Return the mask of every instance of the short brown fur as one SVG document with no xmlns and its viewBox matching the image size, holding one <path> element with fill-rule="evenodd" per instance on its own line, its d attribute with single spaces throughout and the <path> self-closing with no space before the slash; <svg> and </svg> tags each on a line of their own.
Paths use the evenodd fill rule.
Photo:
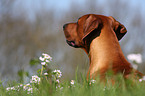
<svg viewBox="0 0 145 96">
<path fill-rule="evenodd" d="M 125 35 L 127 31 L 125 27 L 120 23 L 117 21 L 112 17 L 103 16 L 103 15 L 88 14 L 79 18 L 77 22 L 75 23 L 73 23 L 65 24 L 63 28 L 64 28 L 64 32 L 66 37 L 67 43 L 71 46 L 77 48 L 82 48 L 88 55 L 90 60 L 90 64 L 89 69 L 87 75 L 87 79 L 90 75 L 90 78 L 94 78 L 96 77 L 98 73 L 102 76 L 104 77 L 106 72 L 111 69 L 114 73 L 114 74 L 121 73 L 123 74 L 126 79 L 132 72 L 142 77 L 144 75 L 143 74 L 137 71 L 132 71 L 134 70 L 131 65 L 126 59 L 123 54 L 123 53 L 119 44 L 119 40 Z"/>
</svg>

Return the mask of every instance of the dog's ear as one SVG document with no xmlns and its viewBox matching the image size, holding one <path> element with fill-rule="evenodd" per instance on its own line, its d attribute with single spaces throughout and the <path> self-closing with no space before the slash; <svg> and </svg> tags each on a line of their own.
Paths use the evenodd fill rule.
<svg viewBox="0 0 145 96">
<path fill-rule="evenodd" d="M 85 22 L 84 23 L 83 32 L 83 36 L 82 40 L 84 41 L 85 38 L 92 32 L 97 29 L 98 29 L 99 26 L 101 22 L 101 19 L 94 15 L 89 15 Z"/>
<path fill-rule="evenodd" d="M 111 18 L 113 21 L 113 29 L 115 32 L 118 39 L 119 41 L 127 32 L 127 31 L 124 25 L 123 25 L 117 21 L 111 16 L 108 18 Z"/>
</svg>

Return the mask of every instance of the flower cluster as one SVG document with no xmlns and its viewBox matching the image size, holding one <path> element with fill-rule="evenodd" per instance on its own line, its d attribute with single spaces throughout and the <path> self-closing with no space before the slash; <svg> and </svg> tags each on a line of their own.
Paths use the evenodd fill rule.
<svg viewBox="0 0 145 96">
<path fill-rule="evenodd" d="M 74 80 L 73 80 L 70 81 L 71 86 L 76 87 L 74 86 L 75 82 Z"/>
<path fill-rule="evenodd" d="M 63 87 L 59 85 L 57 86 L 56 87 L 57 90 L 55 91 L 59 90 L 62 90 L 63 88 Z"/>
<path fill-rule="evenodd" d="M 16 86 L 15 87 L 13 86 L 13 87 L 8 87 L 6 88 L 7 91 L 12 91 L 13 89 L 14 91 L 19 91 L 21 89 L 25 91 L 27 91 L 27 94 L 33 93 L 33 91 L 34 89 L 32 88 L 32 85 L 30 84 L 35 83 L 35 84 L 39 84 L 40 83 L 40 77 L 37 76 L 37 75 L 32 76 L 32 79 L 30 80 L 30 83 L 23 85 L 23 84 L 20 84 L 20 85 Z M 36 88 L 35 89 L 36 89 Z"/>
<path fill-rule="evenodd" d="M 7 87 L 6 90 L 9 91 L 16 90 L 14 91 L 19 91 L 21 89 L 25 91 L 27 91 L 28 94 L 33 93 L 33 90 L 38 88 L 34 85 L 39 84 L 40 84 L 41 78 L 36 75 L 33 75 L 30 81 L 31 82 L 25 85 L 22 84 L 15 87 Z M 50 62 L 51 60 L 52 62 L 52 57 L 51 57 L 47 54 L 43 53 L 39 58 L 39 59 L 41 62 L 42 67 L 40 71 L 41 71 L 40 77 L 41 75 L 42 79 L 45 75 L 47 81 L 47 76 L 49 76 L 49 72 L 48 74 L 46 71 L 46 67 L 49 67 L 47 66 Z M 54 82 L 56 85 L 57 90 L 58 88 L 61 89 L 63 89 L 59 83 L 61 82 L 59 80 L 62 76 L 62 72 L 59 70 L 55 70 L 50 73 L 51 74 L 52 72 L 52 78 L 53 76 L 52 80 L 53 79 L 52 81 L 56 81 Z M 33 88 L 32 85 L 32 84 L 34 84 Z"/>
<path fill-rule="evenodd" d="M 52 77 L 52 79 L 53 83 L 54 81 L 57 86 L 55 87 L 60 88 L 59 86 L 61 85 L 59 85 L 60 81 L 59 79 L 62 77 L 62 72 L 59 70 L 55 70 L 51 72 L 52 73 L 47 73 L 45 69 L 46 69 L 47 66 L 45 65 L 49 64 L 50 61 L 52 61 L 52 57 L 47 54 L 43 53 L 42 56 L 39 57 L 39 59 L 41 62 L 42 67 L 41 72 L 41 76 L 42 74 L 47 78 L 48 75 L 49 77 L 49 74 L 52 74 L 53 79 Z M 43 66 L 44 65 L 46 66 Z M 43 74 L 43 72 L 44 72 L 44 73 Z M 35 80 L 34 79 L 34 81 L 35 81 Z"/>
<path fill-rule="evenodd" d="M 138 64 L 141 64 L 142 62 L 142 55 L 140 54 L 129 54 L 127 57 L 130 62 L 131 60 L 132 67 L 133 65 L 133 68 L 137 69 L 138 68 Z"/>
<path fill-rule="evenodd" d="M 72 79 L 70 82 L 71 85 L 74 85 L 75 83 L 74 79 L 73 81 Z"/>
<path fill-rule="evenodd" d="M 33 75 L 35 76 L 32 76 L 32 78 L 30 82 L 31 83 L 29 83 L 25 85 L 21 84 L 17 86 L 13 87 L 15 86 L 11 87 L 7 87 L 6 90 L 8 91 L 12 91 L 12 90 L 16 91 L 20 91 L 18 90 L 23 89 L 25 91 L 27 91 L 27 94 L 33 93 L 33 89 L 31 84 L 33 83 L 38 84 L 40 83 L 40 77 L 36 76 L 38 75 Z"/>
<path fill-rule="evenodd" d="M 52 79 L 56 86 L 57 91 L 58 90 L 62 90 L 64 88 L 59 84 L 60 82 L 60 80 L 59 80 L 62 76 L 62 72 L 59 70 L 54 69 L 56 70 L 52 71 Z"/>
<path fill-rule="evenodd" d="M 29 83 L 23 86 L 23 88 L 24 91 L 27 91 L 28 94 L 33 93 L 33 89 L 31 85 Z"/>
<path fill-rule="evenodd" d="M 22 87 L 23 89 L 23 84 L 21 84 L 15 87 L 14 86 L 12 87 L 7 87 L 6 90 L 9 91 L 14 90 L 15 91 L 19 91 Z"/>
<path fill-rule="evenodd" d="M 14 87 L 7 87 L 6 90 L 8 91 L 12 90 L 16 90 L 16 88 Z"/>
<path fill-rule="evenodd" d="M 89 82 L 90 85 L 96 82 L 96 80 L 92 80 L 94 79 L 90 80 L 90 84 Z"/>
<path fill-rule="evenodd" d="M 51 73 L 54 74 L 52 76 L 58 79 L 62 77 L 62 72 L 59 70 L 55 70 Z"/>
<path fill-rule="evenodd" d="M 59 70 L 54 70 L 52 73 L 53 80 L 57 85 L 60 81 L 59 80 L 62 76 L 62 72 Z"/>
<path fill-rule="evenodd" d="M 39 57 L 40 62 L 41 60 L 41 65 L 46 65 L 51 62 L 49 61 L 52 61 L 52 57 L 47 54 L 43 53 L 42 52 L 42 56 Z"/>
<path fill-rule="evenodd" d="M 20 91 L 22 89 L 25 91 L 27 91 L 27 94 L 33 93 L 33 89 L 31 85 L 29 83 L 25 85 L 21 84 L 17 86 L 13 87 L 15 86 L 11 87 L 7 87 L 6 90 L 9 91 L 13 91 L 11 90 L 16 91 Z"/>
<path fill-rule="evenodd" d="M 33 75 L 35 76 L 32 76 L 32 78 L 30 82 L 31 83 L 35 83 L 39 84 L 40 82 L 40 77 L 36 76 L 38 75 Z"/>
<path fill-rule="evenodd" d="M 49 67 L 45 65 L 48 65 L 51 60 L 52 62 L 52 57 L 47 54 L 43 53 L 42 52 L 42 56 L 39 57 L 39 59 L 41 62 L 42 67 L 41 72 L 41 76 L 42 74 L 46 77 L 44 78 L 48 78 L 48 77 L 51 73 L 53 78 L 52 79 L 52 80 L 56 85 L 57 90 L 58 88 L 61 89 L 62 89 L 62 88 L 59 83 L 60 83 L 60 80 L 59 80 L 62 76 L 62 72 L 59 70 L 55 70 L 49 73 L 47 73 L 45 69 L 48 69 L 45 67 Z M 34 79 L 34 81 L 35 81 L 35 80 Z"/>
<path fill-rule="evenodd" d="M 130 61 L 140 64 L 138 63 L 142 63 L 142 55 L 140 54 L 129 54 L 127 57 Z"/>
</svg>

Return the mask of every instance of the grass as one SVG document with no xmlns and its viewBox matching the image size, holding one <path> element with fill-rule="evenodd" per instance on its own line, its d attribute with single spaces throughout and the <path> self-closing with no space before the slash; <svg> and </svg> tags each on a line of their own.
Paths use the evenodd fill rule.
<svg viewBox="0 0 145 96">
<path fill-rule="evenodd" d="M 7 91 L 6 88 L 1 85 L 0 90 L 0 95 L 3 96 L 27 96 L 31 95 L 36 96 L 144 96 L 145 92 L 145 82 L 141 82 L 137 81 L 136 82 L 132 82 L 132 80 L 125 80 L 121 77 L 123 76 L 118 76 L 118 82 L 113 85 L 110 83 L 109 82 L 105 84 L 100 82 L 99 80 L 96 80 L 95 83 L 91 83 L 87 81 L 87 80 L 83 78 L 77 81 L 75 80 L 74 79 L 75 83 L 73 84 L 71 84 L 70 81 L 62 81 L 61 83 L 57 84 L 56 83 L 51 81 L 52 80 L 43 80 L 37 85 L 32 85 L 33 92 L 32 93 L 29 91 L 22 88 L 20 88 L 18 92 L 18 90 L 13 90 Z M 18 86 L 20 84 L 16 83 L 12 85 L 14 86 Z"/>
<path fill-rule="evenodd" d="M 49 69 L 48 71 L 49 64 L 48 60 L 52 61 L 51 60 L 52 58 L 48 56 L 40 56 L 42 57 L 39 63 L 39 60 L 31 60 L 33 61 L 29 63 L 36 67 L 36 64 L 41 64 L 42 62 L 41 68 L 37 71 L 38 73 L 36 77 L 36 75 L 32 76 L 29 83 L 27 84 L 21 84 L 17 82 L 15 82 L 11 83 L 6 86 L 3 86 L 1 81 L 0 83 L 0 96 L 144 96 L 145 92 L 145 81 L 140 82 L 139 80 L 134 81 L 132 78 L 127 79 L 127 80 L 123 78 L 124 77 L 120 74 L 113 76 L 109 71 L 106 75 L 106 82 L 104 83 L 101 81 L 100 80 L 98 76 L 95 80 L 86 80 L 85 76 L 81 75 L 81 77 L 80 78 L 77 74 L 77 69 L 76 72 L 75 80 L 70 80 L 72 81 L 67 80 L 63 80 L 59 81 L 62 75 L 63 74 L 59 71 L 61 70 L 55 70 L 53 71 Z M 21 78 L 24 74 L 29 73 L 21 71 L 19 74 Z M 115 84 L 113 84 L 109 81 L 113 78 L 114 81 L 115 79 Z M 22 78 L 20 79 L 21 83 L 23 82 Z M 45 74 L 43 73 L 49 73 L 47 74 L 43 75 Z M 45 57 L 49 57 L 50 58 L 45 58 Z"/>
</svg>

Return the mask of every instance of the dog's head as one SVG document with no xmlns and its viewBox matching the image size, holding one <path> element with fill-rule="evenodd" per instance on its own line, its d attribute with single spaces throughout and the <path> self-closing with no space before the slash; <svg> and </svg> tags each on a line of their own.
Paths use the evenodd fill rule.
<svg viewBox="0 0 145 96">
<path fill-rule="evenodd" d="M 84 48 L 88 47 L 89 43 L 91 42 L 90 38 L 94 36 L 95 36 L 95 37 L 100 35 L 101 34 L 101 30 L 104 26 L 106 24 L 112 28 L 116 34 L 116 35 L 119 41 L 124 35 L 125 35 L 127 31 L 125 27 L 120 23 L 117 21 L 112 17 L 102 16 L 104 15 L 87 14 L 89 15 L 85 15 L 81 17 L 80 17 L 76 23 L 69 23 L 64 25 L 63 28 L 67 43 L 71 46 L 77 48 Z"/>
</svg>

